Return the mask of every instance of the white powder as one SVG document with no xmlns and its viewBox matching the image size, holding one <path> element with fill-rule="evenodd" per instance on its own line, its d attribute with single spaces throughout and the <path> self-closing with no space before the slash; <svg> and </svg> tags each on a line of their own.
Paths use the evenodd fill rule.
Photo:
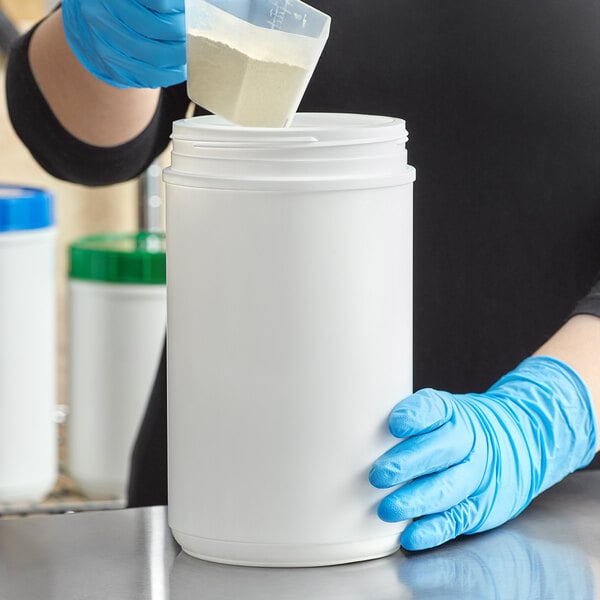
<svg viewBox="0 0 600 600">
<path fill-rule="evenodd" d="M 252 56 L 235 48 L 229 43 L 202 32 L 192 30 L 187 35 L 188 53 L 188 95 L 196 103 L 238 125 L 262 127 L 284 127 L 292 114 L 296 111 L 309 76 L 307 69 L 300 66 Z"/>
</svg>

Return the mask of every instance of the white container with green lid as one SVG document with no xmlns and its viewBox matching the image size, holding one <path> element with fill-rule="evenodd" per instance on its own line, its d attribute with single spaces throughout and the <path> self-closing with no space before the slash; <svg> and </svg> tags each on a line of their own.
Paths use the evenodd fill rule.
<svg viewBox="0 0 600 600">
<path fill-rule="evenodd" d="M 125 500 L 131 450 L 151 391 L 165 336 L 166 308 L 165 242 L 163 233 L 138 232 L 134 233 L 116 233 L 88 236 L 75 241 L 69 248 L 69 351 L 68 372 L 69 408 L 67 454 L 67 470 L 83 493 L 92 498 Z"/>
<path fill-rule="evenodd" d="M 57 439 L 54 419 L 56 406 L 56 276 L 55 261 L 56 233 L 53 210 L 53 196 L 47 191 L 35 188 L 0 184 L 0 503 L 34 503 L 44 498 L 54 485 L 57 473 Z"/>
</svg>

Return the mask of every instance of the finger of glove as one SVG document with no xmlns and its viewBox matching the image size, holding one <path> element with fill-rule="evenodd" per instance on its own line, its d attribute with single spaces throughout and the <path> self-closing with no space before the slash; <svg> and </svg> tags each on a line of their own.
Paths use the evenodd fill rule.
<svg viewBox="0 0 600 600">
<path fill-rule="evenodd" d="M 183 82 L 186 78 L 186 65 L 165 66 L 158 68 L 154 65 L 146 63 L 130 56 L 124 55 L 119 51 L 111 48 L 109 53 L 106 48 L 105 42 L 97 42 L 95 50 L 96 54 L 103 57 L 103 61 L 96 61 L 93 66 L 92 72 L 101 79 L 118 87 L 142 87 L 149 88 L 166 87 Z"/>
<path fill-rule="evenodd" d="M 369 473 L 369 479 L 372 485 L 379 488 L 388 488 L 422 476 L 442 470 L 461 462 L 467 457 L 474 444 L 473 434 L 471 430 L 453 421 L 447 423 L 435 430 L 408 439 L 398 444 L 375 461 Z"/>
<path fill-rule="evenodd" d="M 412 523 L 402 532 L 400 541 L 402 546 L 407 550 L 421 550 L 438 546 L 464 533 L 472 527 L 476 520 L 479 511 L 475 502 L 469 498 L 443 512 L 424 517 Z"/>
<path fill-rule="evenodd" d="M 185 41 L 186 30 L 185 25 L 185 16 L 183 12 L 171 13 L 157 13 L 136 2 L 120 0 L 122 1 L 106 5 L 106 14 L 103 20 L 114 29 L 120 29 L 113 24 L 120 23 L 125 29 L 124 33 L 129 35 L 134 39 L 139 37 L 163 41 Z"/>
<path fill-rule="evenodd" d="M 416 435 L 434 430 L 450 420 L 454 412 L 452 394 L 431 389 L 423 389 L 406 398 L 396 405 L 389 416 L 389 429 L 394 436 L 402 438 Z"/>
<path fill-rule="evenodd" d="M 136 61 L 134 64 L 131 59 L 127 61 L 123 60 L 116 60 L 113 64 L 113 70 L 116 76 L 127 83 L 129 87 L 145 87 L 150 88 L 167 87 L 181 83 L 186 80 L 187 72 L 185 65 L 172 67 L 163 67 L 159 69 L 145 63 Z"/>
<path fill-rule="evenodd" d="M 154 11 L 163 13 L 184 12 L 184 0 L 138 0 L 138 3 Z M 121 2 L 124 0 L 117 0 L 117 2 Z"/>
<path fill-rule="evenodd" d="M 378 508 L 378 515 L 384 522 L 396 522 L 442 512 L 458 504 L 464 500 L 476 490 L 481 477 L 479 470 L 471 461 L 466 461 L 457 465 L 434 474 L 421 477 L 405 485 L 383 499 Z"/>
<path fill-rule="evenodd" d="M 165 69 L 179 67 L 186 64 L 186 48 L 184 42 L 172 42 L 158 41 L 145 38 L 133 37 L 126 32 L 112 30 L 104 23 L 100 23 L 94 31 L 93 36 L 98 54 L 102 56 L 106 62 L 118 64 L 125 68 L 141 68 L 140 63 L 152 69 Z"/>
</svg>

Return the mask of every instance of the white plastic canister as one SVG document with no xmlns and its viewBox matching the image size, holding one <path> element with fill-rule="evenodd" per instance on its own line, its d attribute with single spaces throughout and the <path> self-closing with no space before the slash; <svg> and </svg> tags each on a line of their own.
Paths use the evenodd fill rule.
<svg viewBox="0 0 600 600">
<path fill-rule="evenodd" d="M 298 114 L 288 129 L 239 128 L 211 115 L 174 122 L 172 164 L 166 171 L 168 257 L 169 524 L 178 543 L 192 556 L 223 563 L 271 566 L 305 566 L 344 563 L 383 556 L 396 551 L 404 524 L 385 524 L 378 519 L 375 507 L 384 494 L 370 486 L 367 475 L 373 461 L 396 441 L 387 431 L 387 416 L 394 405 L 412 391 L 412 185 L 416 171 L 407 165 L 405 121 L 387 117 L 333 114 Z"/>
<path fill-rule="evenodd" d="M 44 498 L 54 485 L 57 473 L 57 437 L 54 419 L 56 407 L 56 233 L 54 224 L 52 195 L 43 190 L 9 185 L 0 185 L 0 502 L 36 502 Z"/>
<path fill-rule="evenodd" d="M 93 235 L 76 240 L 70 247 L 69 314 L 69 408 L 67 446 L 67 470 L 83 493 L 94 499 L 125 499 L 128 479 L 131 453 L 150 395 L 164 341 L 166 324 L 165 253 L 163 234 L 140 232 Z"/>
</svg>

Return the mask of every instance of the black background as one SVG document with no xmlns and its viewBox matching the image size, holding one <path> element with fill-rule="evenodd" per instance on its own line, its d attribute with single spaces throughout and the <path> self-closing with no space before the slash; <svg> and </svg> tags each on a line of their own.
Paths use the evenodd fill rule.
<svg viewBox="0 0 600 600">
<path fill-rule="evenodd" d="M 415 221 L 415 389 L 429 385 L 454 392 L 481 391 L 534 350 L 562 324 L 578 299 L 587 292 L 600 268 L 600 2 L 595 0 L 314 0 L 310 3 L 333 17 L 330 39 L 300 109 L 381 114 L 405 118 L 410 135 L 408 161 L 418 169 L 414 193 Z"/>
</svg>

